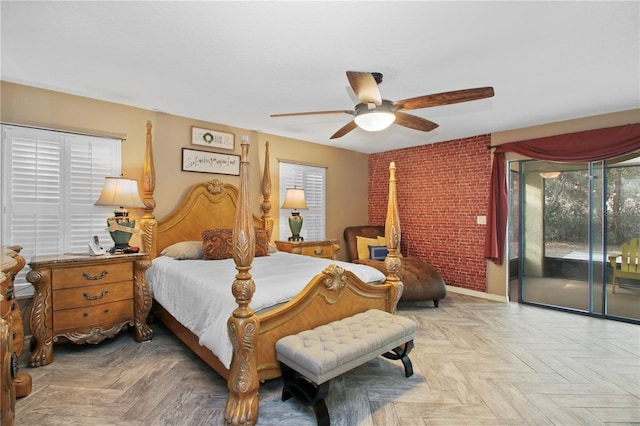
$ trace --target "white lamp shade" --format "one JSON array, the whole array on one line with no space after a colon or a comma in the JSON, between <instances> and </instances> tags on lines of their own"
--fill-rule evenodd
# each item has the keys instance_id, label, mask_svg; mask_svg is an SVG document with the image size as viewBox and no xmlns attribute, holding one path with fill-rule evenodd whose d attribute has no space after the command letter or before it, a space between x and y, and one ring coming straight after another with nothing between
<instances>
[{"instance_id":1,"label":"white lamp shade","mask_svg":"<svg viewBox=\"0 0 640 426\"><path fill-rule=\"evenodd\" d=\"M286 195L285 200L281 208L286 209L308 209L306 202L304 193L304 189L300 188L288 188L286 191Z\"/></svg>"},{"instance_id":2,"label":"white lamp shade","mask_svg":"<svg viewBox=\"0 0 640 426\"><path fill-rule=\"evenodd\" d=\"M138 188L138 184L136 180L117 177L106 177L103 189L101 194L97 201L93 204L103 206L116 206L123 207L144 208L145 206L140 196Z\"/></svg>"},{"instance_id":3,"label":"white lamp shade","mask_svg":"<svg viewBox=\"0 0 640 426\"><path fill-rule=\"evenodd\" d=\"M387 111L382 111L372 110L374 111L362 113L356 116L354 120L357 126L367 131L380 131L385 129L391 125L395 120L396 117L394 113Z\"/></svg>"}]
</instances>

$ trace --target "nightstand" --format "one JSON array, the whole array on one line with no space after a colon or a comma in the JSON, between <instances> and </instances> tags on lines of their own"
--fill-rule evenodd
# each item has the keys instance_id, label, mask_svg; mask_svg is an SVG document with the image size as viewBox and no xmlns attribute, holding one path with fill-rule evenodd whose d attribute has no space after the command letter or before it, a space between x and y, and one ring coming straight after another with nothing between
<instances>
[{"instance_id":1,"label":"nightstand","mask_svg":"<svg viewBox=\"0 0 640 426\"><path fill-rule=\"evenodd\" d=\"M135 341L141 342L152 338L153 332L145 322L152 303L151 293L145 278L145 272L152 264L145 252L135 254L107 254L98 256L78 255L41 256L33 258L30 263L31 269L26 278L35 288L34 300L30 318L30 325L34 341L30 358L31 368L46 365L53 361L53 343L63 338L76 344L90 343L95 344L114 336L128 326L134 326Z\"/></svg>"},{"instance_id":2,"label":"nightstand","mask_svg":"<svg viewBox=\"0 0 640 426\"><path fill-rule=\"evenodd\" d=\"M324 241L274 241L278 250L291 253L323 258L327 258L335 260L337 259L337 253L339 249L339 240L326 240Z\"/></svg>"}]
</instances>

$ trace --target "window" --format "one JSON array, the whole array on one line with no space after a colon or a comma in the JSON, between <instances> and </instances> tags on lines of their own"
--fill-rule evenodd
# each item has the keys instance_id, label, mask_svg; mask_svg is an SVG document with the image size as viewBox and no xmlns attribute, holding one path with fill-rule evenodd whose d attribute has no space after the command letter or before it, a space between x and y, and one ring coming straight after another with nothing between
<instances>
[{"instance_id":1,"label":"window","mask_svg":"<svg viewBox=\"0 0 640 426\"><path fill-rule=\"evenodd\" d=\"M112 215L111 209L92 205L99 196L106 176L119 176L121 166L121 140L66 133L11 125L2 125L2 196L0 202L2 206L1 224L2 234L0 243L4 246L17 245L24 247L20 253L28 262L34 256L68 253L88 253L88 243L93 235L97 235L106 247L113 243L106 229L106 219ZM16 291L19 296L31 295L32 288L25 278L27 266L16 279Z\"/></svg>"},{"instance_id":2,"label":"window","mask_svg":"<svg viewBox=\"0 0 640 426\"><path fill-rule=\"evenodd\" d=\"M287 188L303 188L308 209L300 212L303 218L303 226L300 234L305 240L314 241L325 239L326 223L325 206L326 168L322 167L297 164L281 161L279 166L280 182L280 198L278 206L283 204ZM279 217L280 229L279 240L286 240L292 235L287 221L291 213L290 209L280 209Z\"/></svg>"}]
</instances>

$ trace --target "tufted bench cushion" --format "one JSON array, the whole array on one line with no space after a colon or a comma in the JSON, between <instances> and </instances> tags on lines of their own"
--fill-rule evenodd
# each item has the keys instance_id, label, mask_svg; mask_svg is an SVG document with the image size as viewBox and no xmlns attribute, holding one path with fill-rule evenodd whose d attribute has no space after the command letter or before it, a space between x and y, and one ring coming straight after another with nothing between
<instances>
[{"instance_id":1,"label":"tufted bench cushion","mask_svg":"<svg viewBox=\"0 0 640 426\"><path fill-rule=\"evenodd\" d=\"M295 396L307 405L313 405L319 425L329 425L328 413L324 400L328 392L329 380L334 378L381 355L387 358L396 360L400 359L404 363L406 377L412 376L413 370L408 354L412 348L416 332L416 323L410 319L379 310L373 309L356 315L279 339L276 343L277 360L281 363L284 383L282 401Z\"/></svg>"},{"instance_id":2,"label":"tufted bench cushion","mask_svg":"<svg viewBox=\"0 0 640 426\"><path fill-rule=\"evenodd\" d=\"M282 338L276 343L277 359L317 384L323 383L373 359L415 338L416 324L410 319L374 309L350 317Z\"/></svg>"}]
</instances>

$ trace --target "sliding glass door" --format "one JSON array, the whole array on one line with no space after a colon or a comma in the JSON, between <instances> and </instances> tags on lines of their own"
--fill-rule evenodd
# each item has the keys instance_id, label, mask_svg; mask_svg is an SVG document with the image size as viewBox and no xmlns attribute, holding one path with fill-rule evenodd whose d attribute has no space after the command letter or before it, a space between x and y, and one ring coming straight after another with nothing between
<instances>
[{"instance_id":1,"label":"sliding glass door","mask_svg":"<svg viewBox=\"0 0 640 426\"><path fill-rule=\"evenodd\" d=\"M541 161L521 161L511 163L511 204L509 242L511 276L516 280L518 291L510 291L510 295L522 302L597 315L603 315L628 320L640 320L640 280L627 280L613 292L611 284L613 268L608 257L619 252L622 244L640 236L640 162L638 158L622 158L613 161L585 163L556 163Z\"/></svg>"}]
</instances>

